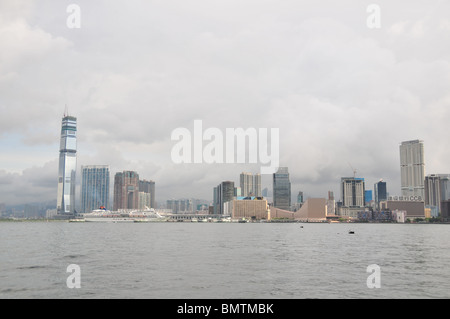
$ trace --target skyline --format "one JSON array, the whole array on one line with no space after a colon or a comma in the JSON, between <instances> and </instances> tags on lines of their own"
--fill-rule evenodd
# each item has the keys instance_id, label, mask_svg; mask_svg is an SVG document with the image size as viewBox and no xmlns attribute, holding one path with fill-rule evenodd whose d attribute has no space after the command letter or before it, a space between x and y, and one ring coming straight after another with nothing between
<instances>
[{"instance_id":1,"label":"skyline","mask_svg":"<svg viewBox=\"0 0 450 319\"><path fill-rule=\"evenodd\" d=\"M211 199L213 188L223 181L232 180L238 185L240 172L259 172L260 164L174 164L170 157L172 147L171 132L178 127L193 129L195 120L202 120L205 127L228 128L278 128L280 141L280 166L289 168L293 195L303 190L305 197L326 197L328 190L338 194L340 177L352 176L354 168L370 187L381 179L387 182L389 194L401 196L399 143L419 139L425 141L425 174L449 174L450 148L446 147L446 123L450 110L450 44L446 40L450 32L449 3L438 1L420 3L378 1L381 11L381 29L367 28L367 5L350 0L339 6L330 1L238 2L172 1L168 3L133 1L127 6L115 1L76 1L81 9L81 28L72 30L66 26L68 3L25 1L5 1L0 4L0 106L2 114L0 125L0 203L11 205L56 199L60 119L67 104L70 114L77 117L77 201L80 201L81 165L110 165L111 174L125 170L137 171L142 178L157 182L157 202L172 198L189 197ZM261 176L262 187L272 188L269 174Z\"/></svg>"}]
</instances>

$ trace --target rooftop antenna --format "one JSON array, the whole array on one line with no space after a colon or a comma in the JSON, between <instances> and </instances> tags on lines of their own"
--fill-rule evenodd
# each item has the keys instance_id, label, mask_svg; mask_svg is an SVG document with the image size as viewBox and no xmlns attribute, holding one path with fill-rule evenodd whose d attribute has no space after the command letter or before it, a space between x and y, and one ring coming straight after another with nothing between
<instances>
[{"instance_id":1,"label":"rooftop antenna","mask_svg":"<svg viewBox=\"0 0 450 319\"><path fill-rule=\"evenodd\" d=\"M65 106L64 117L68 116L69 115L68 112L68 108L66 103Z\"/></svg>"}]
</instances>

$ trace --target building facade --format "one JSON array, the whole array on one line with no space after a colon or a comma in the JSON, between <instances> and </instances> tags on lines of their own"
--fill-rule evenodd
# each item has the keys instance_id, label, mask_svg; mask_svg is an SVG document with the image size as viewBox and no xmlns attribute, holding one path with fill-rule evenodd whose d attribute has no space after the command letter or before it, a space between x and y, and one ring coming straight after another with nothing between
<instances>
[{"instance_id":1,"label":"building facade","mask_svg":"<svg viewBox=\"0 0 450 319\"><path fill-rule=\"evenodd\" d=\"M280 167L277 172L273 174L273 206L280 209L285 210L291 210L291 186L288 169L287 167Z\"/></svg>"},{"instance_id":2,"label":"building facade","mask_svg":"<svg viewBox=\"0 0 450 319\"><path fill-rule=\"evenodd\" d=\"M192 213L195 211L193 203L191 199L171 199L166 201L166 205L168 209L171 209L173 214L181 213L185 213L189 212Z\"/></svg>"},{"instance_id":3,"label":"building facade","mask_svg":"<svg viewBox=\"0 0 450 319\"><path fill-rule=\"evenodd\" d=\"M294 218L302 220L326 220L327 214L327 209L328 207L326 198L308 198L303 205L298 211L294 213Z\"/></svg>"},{"instance_id":4,"label":"building facade","mask_svg":"<svg viewBox=\"0 0 450 319\"><path fill-rule=\"evenodd\" d=\"M432 174L425 177L424 189L425 195L425 205L431 207L436 207L438 212L441 213L442 209L442 202L450 200L450 174Z\"/></svg>"},{"instance_id":5,"label":"building facade","mask_svg":"<svg viewBox=\"0 0 450 319\"><path fill-rule=\"evenodd\" d=\"M269 211L267 200L254 198L252 199L239 199L233 200L229 202L231 211L230 214L232 219L243 219L241 218L258 220L263 219L269 219L268 213Z\"/></svg>"},{"instance_id":6,"label":"building facade","mask_svg":"<svg viewBox=\"0 0 450 319\"><path fill-rule=\"evenodd\" d=\"M410 141L401 142L400 149L400 158L401 180L401 188L402 196L411 198L412 199L424 200L425 194L424 188L425 174L424 144L422 140L420 140L414 140Z\"/></svg>"},{"instance_id":7,"label":"building facade","mask_svg":"<svg viewBox=\"0 0 450 319\"><path fill-rule=\"evenodd\" d=\"M124 171L116 173L114 181L114 202L113 209L116 211L122 209L139 209L139 176L136 172L132 171Z\"/></svg>"},{"instance_id":8,"label":"building facade","mask_svg":"<svg viewBox=\"0 0 450 319\"><path fill-rule=\"evenodd\" d=\"M58 185L57 190L57 216L62 217L66 216L69 217L75 215L75 183L77 159L77 141L76 137L77 127L77 121L76 117L65 115L62 120L60 143L59 160Z\"/></svg>"},{"instance_id":9,"label":"building facade","mask_svg":"<svg viewBox=\"0 0 450 319\"><path fill-rule=\"evenodd\" d=\"M425 218L425 206L424 201L418 201L420 200L415 201L407 200L394 200L388 199L387 202L387 206L385 207L391 211L399 210L400 211L405 211L405 217L408 218Z\"/></svg>"},{"instance_id":10,"label":"building facade","mask_svg":"<svg viewBox=\"0 0 450 319\"><path fill-rule=\"evenodd\" d=\"M89 165L87 166L82 166L82 176L81 195L82 199L81 208L81 213L89 213L93 210L103 207L110 209L109 197L110 187L110 169L108 165Z\"/></svg>"},{"instance_id":11,"label":"building facade","mask_svg":"<svg viewBox=\"0 0 450 319\"><path fill-rule=\"evenodd\" d=\"M151 195L152 194L141 191L139 191L139 209L145 210L146 209L151 207Z\"/></svg>"},{"instance_id":12,"label":"building facade","mask_svg":"<svg viewBox=\"0 0 450 319\"><path fill-rule=\"evenodd\" d=\"M386 201L387 199L387 189L386 182L385 182L382 180L380 180L380 181L374 184L374 195L375 205L376 209L379 209L379 203L382 201Z\"/></svg>"},{"instance_id":13,"label":"building facade","mask_svg":"<svg viewBox=\"0 0 450 319\"><path fill-rule=\"evenodd\" d=\"M224 203L228 202L234 199L234 195L235 191L234 182L230 181L224 181L216 187L214 189L213 196L213 200L214 214L224 214Z\"/></svg>"},{"instance_id":14,"label":"building facade","mask_svg":"<svg viewBox=\"0 0 450 319\"><path fill-rule=\"evenodd\" d=\"M365 187L364 178L347 177L343 177L341 180L341 193L342 205L346 207L365 207Z\"/></svg>"},{"instance_id":15,"label":"building facade","mask_svg":"<svg viewBox=\"0 0 450 319\"><path fill-rule=\"evenodd\" d=\"M261 197L261 175L259 174L254 174L244 172L240 174L240 186L241 192L240 196L245 196L243 197L252 196Z\"/></svg>"},{"instance_id":16,"label":"building facade","mask_svg":"<svg viewBox=\"0 0 450 319\"><path fill-rule=\"evenodd\" d=\"M150 181L144 180L140 180L139 183L139 191L144 193L147 195L140 195L144 197L147 202L149 198L150 202L147 206L147 203L144 205L149 207L150 208L156 208L155 193L155 182L151 180ZM140 208L144 208L146 207L142 207ZM143 204L139 205L142 206L142 205Z\"/></svg>"},{"instance_id":17,"label":"building facade","mask_svg":"<svg viewBox=\"0 0 450 319\"><path fill-rule=\"evenodd\" d=\"M339 215L348 217L357 218L359 212L365 209L365 185L364 178L347 177L343 177L341 180L341 198L342 204L339 208Z\"/></svg>"}]
</instances>

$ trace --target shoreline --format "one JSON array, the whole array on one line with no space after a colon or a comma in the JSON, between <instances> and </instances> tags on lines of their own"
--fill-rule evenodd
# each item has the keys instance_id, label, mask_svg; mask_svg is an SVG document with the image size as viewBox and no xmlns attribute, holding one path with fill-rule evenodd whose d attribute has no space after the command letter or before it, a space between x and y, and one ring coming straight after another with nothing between
<instances>
[{"instance_id":1,"label":"shoreline","mask_svg":"<svg viewBox=\"0 0 450 319\"><path fill-rule=\"evenodd\" d=\"M186 221L176 220L169 220L165 221L151 222L152 223L176 223L181 222L189 224L193 223L196 224L198 223L203 224L218 224L216 223L225 224L235 224L239 223L258 224L296 224L294 223L303 224L369 224L398 224L403 225L407 224L418 225L450 225L450 222L427 222L423 221L417 222L410 222L400 223L396 222L384 221L344 221L340 222L314 221L286 220L258 220L254 221L248 220L244 222L240 221L223 222L223 221L195 222L187 220ZM37 219L15 218L0 218L0 223L29 222L62 222L66 223L71 221L67 219ZM106 223L104 222L96 222L99 223ZM92 222L86 222L89 223L94 223Z\"/></svg>"}]
</instances>

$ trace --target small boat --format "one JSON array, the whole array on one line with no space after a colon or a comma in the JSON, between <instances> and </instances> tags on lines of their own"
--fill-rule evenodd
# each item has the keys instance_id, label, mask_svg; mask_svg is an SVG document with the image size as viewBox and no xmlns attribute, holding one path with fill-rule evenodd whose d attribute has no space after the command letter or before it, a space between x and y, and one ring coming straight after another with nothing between
<instances>
[{"instance_id":1,"label":"small boat","mask_svg":"<svg viewBox=\"0 0 450 319\"><path fill-rule=\"evenodd\" d=\"M75 219L70 219L67 221L72 222L83 222L87 221L83 218L73 218Z\"/></svg>"},{"instance_id":2,"label":"small boat","mask_svg":"<svg viewBox=\"0 0 450 319\"><path fill-rule=\"evenodd\" d=\"M356 233L355 232L351 230L347 233L352 234Z\"/></svg>"}]
</instances>

